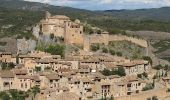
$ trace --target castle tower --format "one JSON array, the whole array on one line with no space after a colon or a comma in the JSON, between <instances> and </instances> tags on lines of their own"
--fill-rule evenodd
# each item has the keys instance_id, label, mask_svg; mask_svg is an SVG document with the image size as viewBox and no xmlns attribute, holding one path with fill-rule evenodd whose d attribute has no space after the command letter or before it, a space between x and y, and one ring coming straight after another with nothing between
<instances>
[{"instance_id":1,"label":"castle tower","mask_svg":"<svg viewBox=\"0 0 170 100\"><path fill-rule=\"evenodd\" d=\"M45 16L46 18L50 18L51 16L51 15L47 10Z\"/></svg>"}]
</instances>

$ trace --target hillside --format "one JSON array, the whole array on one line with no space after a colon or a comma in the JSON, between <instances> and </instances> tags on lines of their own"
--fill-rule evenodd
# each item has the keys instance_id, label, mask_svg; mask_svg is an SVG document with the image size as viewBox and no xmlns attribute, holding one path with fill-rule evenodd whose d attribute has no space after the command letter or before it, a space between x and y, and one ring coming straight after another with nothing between
<instances>
[{"instance_id":1,"label":"hillside","mask_svg":"<svg viewBox=\"0 0 170 100\"><path fill-rule=\"evenodd\" d=\"M170 21L170 15L169 10L170 12L170 7L163 7L161 8L144 9L130 10L111 10L101 11L101 13L109 14L115 17L123 19L134 20L152 20L159 21L157 20L162 21Z\"/></svg>"},{"instance_id":2,"label":"hillside","mask_svg":"<svg viewBox=\"0 0 170 100\"><path fill-rule=\"evenodd\" d=\"M29 2L21 0L0 0L0 31L1 29L0 34L1 37L8 36L25 37L30 38L31 36L31 27L40 21L44 16L45 11L47 11L47 10L53 14L62 14L66 15L72 19L73 20L79 18L82 22L87 23L92 25L90 26L96 26L98 27L106 30L113 34L116 34L122 32L119 30L130 30L135 31L144 30L155 31L170 32L170 22L163 22L167 19L170 19L170 16L168 12L169 8L150 9L142 10L135 10L131 11L127 10L113 11L115 10L105 11L92 11L86 10L67 7L62 7L45 4L36 2ZM152 17L156 18L154 20L150 20L154 18ZM157 20L159 19L166 19L164 20ZM167 18L165 18L161 16L165 16ZM141 19L139 20L133 20L135 19Z\"/></svg>"}]
</instances>

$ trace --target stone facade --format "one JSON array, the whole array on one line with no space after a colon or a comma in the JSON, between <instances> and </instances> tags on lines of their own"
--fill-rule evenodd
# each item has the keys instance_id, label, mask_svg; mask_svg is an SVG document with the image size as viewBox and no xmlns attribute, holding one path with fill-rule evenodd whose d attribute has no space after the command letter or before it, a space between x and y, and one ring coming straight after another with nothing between
<instances>
[{"instance_id":1,"label":"stone facade","mask_svg":"<svg viewBox=\"0 0 170 100\"><path fill-rule=\"evenodd\" d=\"M50 34L54 34L54 36L59 37L63 37L65 41L65 43L70 44L83 44L84 39L83 36L83 26L81 25L79 20L75 20L75 22L72 22L69 17L62 15L50 16L52 15L48 12L46 12L46 18L42 20L41 19L40 26L40 31L44 34L42 35L46 35L50 36Z\"/></svg>"},{"instance_id":2,"label":"stone facade","mask_svg":"<svg viewBox=\"0 0 170 100\"><path fill-rule=\"evenodd\" d=\"M79 20L71 21L69 17L63 15L59 15L51 16L52 15L48 12L46 12L46 18L42 20L41 21L39 25L40 27L40 31L39 33L41 33L45 36L50 36L50 34L54 34L55 37L60 37L64 38L66 44L80 44L84 46L84 50L87 51L91 50L90 49L90 45L94 43L96 43L108 45L110 41L129 41L145 48L148 46L147 43L147 41L140 39L135 38L121 35L109 35L108 32L103 32L100 34L85 35L83 29L83 24L82 26ZM39 29L38 30L37 26L36 26L33 31L34 35L37 37L39 36L38 33Z\"/></svg>"},{"instance_id":3,"label":"stone facade","mask_svg":"<svg viewBox=\"0 0 170 100\"><path fill-rule=\"evenodd\" d=\"M84 49L85 51L89 51L90 49L90 45L93 44L97 43L107 45L110 43L108 42L115 41L128 41L135 44L145 48L149 47L148 46L147 41L142 39L139 39L135 38L122 35L110 35L106 32L104 32L100 34L93 34L85 37L84 45Z\"/></svg>"}]
</instances>

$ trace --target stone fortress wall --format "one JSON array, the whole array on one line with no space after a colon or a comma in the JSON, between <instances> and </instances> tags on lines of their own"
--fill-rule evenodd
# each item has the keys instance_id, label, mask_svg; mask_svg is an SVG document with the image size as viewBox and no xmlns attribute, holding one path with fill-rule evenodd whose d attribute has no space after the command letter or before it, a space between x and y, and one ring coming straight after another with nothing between
<instances>
[{"instance_id":1,"label":"stone fortress wall","mask_svg":"<svg viewBox=\"0 0 170 100\"><path fill-rule=\"evenodd\" d=\"M103 32L100 34L84 35L83 29L83 25L81 23L78 19L73 22L74 21L71 21L69 17L63 15L59 15L51 16L52 15L48 12L46 12L46 18L42 20L41 21L39 24L39 30L37 25L34 29L33 29L36 37L39 37L38 32L39 34L39 31L43 33L43 35L47 35L54 34L54 36L59 37L63 37L65 41L66 44L80 44L84 46L84 50L89 52L91 44L97 43L102 44L108 45L110 41L128 41L136 44L145 48L149 47L148 46L147 41L145 40L135 38L126 36L124 35L109 35L108 32Z\"/></svg>"},{"instance_id":2,"label":"stone fortress wall","mask_svg":"<svg viewBox=\"0 0 170 100\"><path fill-rule=\"evenodd\" d=\"M136 44L142 47L147 48L148 46L147 41L145 40L132 37L130 37L123 35L109 35L109 34L105 32L101 34L96 34L90 35L85 37L84 44L84 49L85 51L89 51L90 49L90 45L93 44L97 43L102 44L108 45L110 41L128 41L132 43Z\"/></svg>"},{"instance_id":3,"label":"stone fortress wall","mask_svg":"<svg viewBox=\"0 0 170 100\"><path fill-rule=\"evenodd\" d=\"M39 31L44 34L42 35L50 36L52 34L57 37L63 37L65 41L66 44L83 44L84 40L83 31L83 25L81 25L80 21L78 19L74 21L71 21L70 18L64 15L59 15L51 16L51 15L47 10L46 14L46 18L41 20L39 24L40 29ZM38 31L36 28L35 31ZM37 38L37 35L36 36Z\"/></svg>"}]
</instances>

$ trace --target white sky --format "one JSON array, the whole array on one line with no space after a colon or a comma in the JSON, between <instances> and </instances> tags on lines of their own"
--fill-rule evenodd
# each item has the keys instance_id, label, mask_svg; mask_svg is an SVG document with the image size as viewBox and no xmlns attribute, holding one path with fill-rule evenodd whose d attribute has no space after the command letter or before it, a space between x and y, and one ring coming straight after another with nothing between
<instances>
[{"instance_id":1,"label":"white sky","mask_svg":"<svg viewBox=\"0 0 170 100\"><path fill-rule=\"evenodd\" d=\"M157 8L161 7L170 6L170 0L25 0L28 1L39 2L53 4L51 5L64 6L68 6L76 8L86 9L91 10L101 10L118 9L133 9L150 8Z\"/></svg>"}]
</instances>

